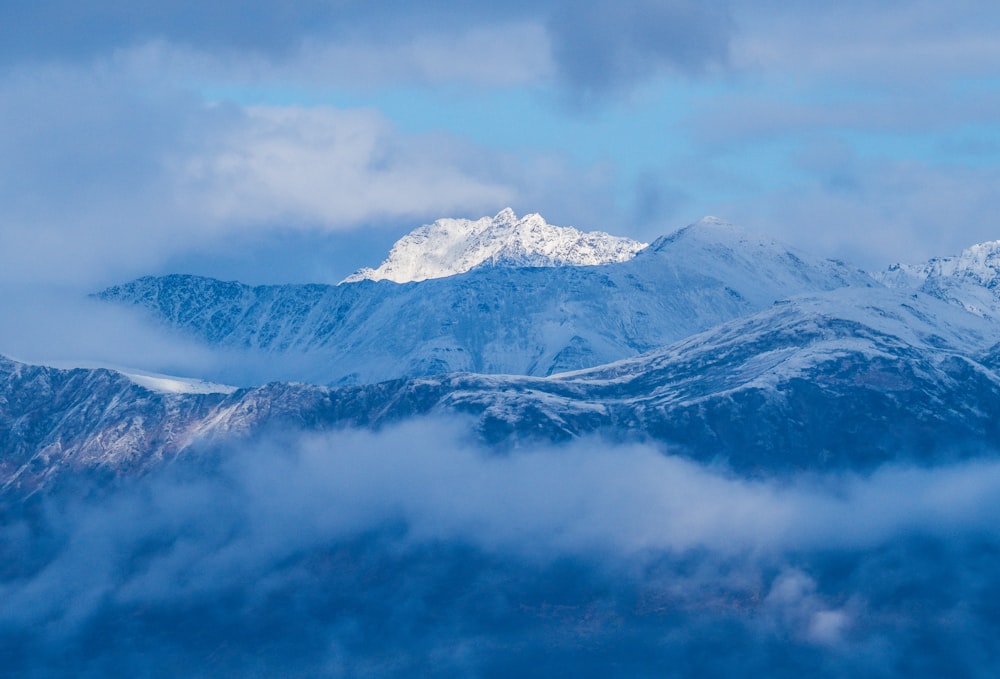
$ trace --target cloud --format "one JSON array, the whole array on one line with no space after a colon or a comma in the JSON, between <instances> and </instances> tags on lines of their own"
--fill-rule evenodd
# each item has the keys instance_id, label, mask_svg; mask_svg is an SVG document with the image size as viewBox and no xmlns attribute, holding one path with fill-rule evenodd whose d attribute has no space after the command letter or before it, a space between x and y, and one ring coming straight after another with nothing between
<instances>
[{"instance_id":1,"label":"cloud","mask_svg":"<svg viewBox=\"0 0 1000 679\"><path fill-rule=\"evenodd\" d=\"M361 35L334 40L306 37L290 52L279 56L250 52L213 51L158 39L115 50L108 58L126 69L147 73L156 73L177 83L224 91L241 88L284 91L297 90L325 93L330 87L365 93L393 87L416 87L459 86L471 88L471 94L489 88L507 88L549 81L555 75L549 36L542 26L527 21L490 26L468 26L453 32L407 32L388 42Z\"/></svg>"},{"instance_id":2,"label":"cloud","mask_svg":"<svg viewBox=\"0 0 1000 679\"><path fill-rule=\"evenodd\" d=\"M156 600L217 587L220 578L255 577L280 561L321 542L350 539L385 526L402 526L401 546L458 541L485 551L544 563L568 555L604 559L619 565L664 554L698 553L703 550L726 557L803 551L872 549L906 534L956 537L965 534L998 536L994 522L1000 479L1000 464L983 460L939 469L885 468L869 476L807 477L788 483L739 479L642 445L615 446L591 439L562 447L525 450L498 457L479 449L463 426L431 420L411 422L379 433L349 430L335 434L307 436L226 455L217 473L179 479L169 473L59 518L73 527L77 516L84 517L81 549L90 549L88 530L116 543L110 554L126 554L149 533L167 540L165 550L152 555L118 592L119 597ZM66 584L59 572L87 558L72 541L39 580L59 589ZM33 607L14 606L9 612L18 617ZM836 627L833 618L816 623L828 631ZM141 521L114 521L111 516L142 517ZM97 568L88 577L109 578Z\"/></svg>"},{"instance_id":3,"label":"cloud","mask_svg":"<svg viewBox=\"0 0 1000 679\"><path fill-rule=\"evenodd\" d=\"M740 27L732 43L732 60L735 68L761 72L779 72L794 77L861 83L922 88L957 74L991 76L1000 61L1000 50L991 38L997 27L995 6L983 0L963 0L946 6L929 1L869 3L850 1L833 6L816 3L765 3L736 0L731 7Z\"/></svg>"},{"instance_id":4,"label":"cloud","mask_svg":"<svg viewBox=\"0 0 1000 679\"><path fill-rule=\"evenodd\" d=\"M594 440L495 455L478 448L461 422L417 421L378 433L351 431L303 437L289 432L266 444L197 457L81 499L61 491L17 521L9 510L1 527L0 647L14 672L47 671L79 664L99 673L112 667L161 667L164 673L189 673L196 664L230 672L251 656L258 667L284 667L293 674L438 671L470 673L562 666L600 672L616 667L642 674L651 668L698 666L707 674L729 674L738 667L773 676L866 674L911 665L915 675L981 653L1000 616L972 607L977 590L999 586L991 556L1000 545L995 523L1000 465L987 459L934 469L895 467L864 476L808 476L775 482L745 480L641 446L613 446ZM923 641L929 634L942 640L930 648Z\"/></svg>"},{"instance_id":5,"label":"cloud","mask_svg":"<svg viewBox=\"0 0 1000 679\"><path fill-rule=\"evenodd\" d=\"M53 286L33 283L22 285L0 285L0 316L5 320L0 326L0 355L23 362L62 368L106 368L185 377L212 378L219 382L236 385L259 384L276 379L281 375L306 373L295 356L276 360L261 353L222 350L206 346L197 340L171 330L155 319L84 296L76 287Z\"/></svg>"},{"instance_id":6,"label":"cloud","mask_svg":"<svg viewBox=\"0 0 1000 679\"><path fill-rule=\"evenodd\" d=\"M115 49L158 38L215 49L247 49L278 53L290 49L306 35L330 25L335 19L337 4L314 0L299 0L294 3L262 2L250 8L239 2L225 1L208 5L187 0L170 0L142 8L113 0L99 0L85 5L61 0L43 0L26 6L5 6L0 12L0 53L7 60L66 58L73 59L92 57Z\"/></svg>"},{"instance_id":7,"label":"cloud","mask_svg":"<svg viewBox=\"0 0 1000 679\"><path fill-rule=\"evenodd\" d=\"M0 62L17 63L34 60L88 60L157 43L190 55L187 60L220 67L228 62L228 77L306 81L369 86L373 83L439 83L448 81L490 85L555 82L591 102L608 94L626 91L645 79L667 72L701 72L724 61L732 26L723 6L680 0L634 0L627 3L593 2L583 5L562 0L505 3L502 7L448 1L416 6L391 0L379 2L261 2L249 11L242 3L222 2L207 6L182 0L161 2L140 12L122 3L107 1L86 5L48 0L25 7L0 10Z\"/></svg>"},{"instance_id":8,"label":"cloud","mask_svg":"<svg viewBox=\"0 0 1000 679\"><path fill-rule=\"evenodd\" d=\"M184 160L178 171L183 200L199 206L214 222L320 224L328 228L346 228L368 219L433 213L450 214L477 205L507 204L515 195L511 187L475 176L475 168L464 160L460 143L447 137L407 138L396 135L388 121L372 110L340 110L322 107L253 107L246 109L242 124L201 154Z\"/></svg>"},{"instance_id":9,"label":"cloud","mask_svg":"<svg viewBox=\"0 0 1000 679\"><path fill-rule=\"evenodd\" d=\"M612 2L560 3L547 23L553 38L555 59L562 77L568 84L573 96L586 102L627 91L640 82L666 72L701 74L713 67L727 64L730 37L733 28L726 3L702 3L685 0L637 0L625 4Z\"/></svg>"},{"instance_id":10,"label":"cloud","mask_svg":"<svg viewBox=\"0 0 1000 679\"><path fill-rule=\"evenodd\" d=\"M0 282L60 282L96 287L157 270L158 266L191 253L228 252L282 233L326 234L390 223L399 231L447 215L483 216L509 205L531 209L555 205L571 206L588 215L609 191L600 188L601 172L576 166L546 153L520 155L484 148L444 132L416 134L402 132L376 110L316 106L243 106L207 103L170 83L149 82L151 73L127 60L94 67L31 66L11 70L0 82ZM368 262L351 261L339 277Z\"/></svg>"}]
</instances>

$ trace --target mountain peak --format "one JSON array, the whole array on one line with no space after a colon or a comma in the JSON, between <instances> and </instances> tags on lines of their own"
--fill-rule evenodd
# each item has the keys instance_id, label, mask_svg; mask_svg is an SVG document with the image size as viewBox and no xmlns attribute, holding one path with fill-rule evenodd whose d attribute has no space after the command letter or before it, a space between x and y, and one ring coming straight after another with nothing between
<instances>
[{"instance_id":1,"label":"mountain peak","mask_svg":"<svg viewBox=\"0 0 1000 679\"><path fill-rule=\"evenodd\" d=\"M499 224L508 224L517 222L518 218L516 214L512 208L508 207L497 213L493 219L493 222Z\"/></svg>"},{"instance_id":2,"label":"mountain peak","mask_svg":"<svg viewBox=\"0 0 1000 679\"><path fill-rule=\"evenodd\" d=\"M689 227L705 227L709 228L714 227L719 227L738 228L730 222L715 216L708 215L703 217L693 224L689 225Z\"/></svg>"},{"instance_id":3,"label":"mountain peak","mask_svg":"<svg viewBox=\"0 0 1000 679\"><path fill-rule=\"evenodd\" d=\"M394 244L387 259L376 269L364 268L346 278L342 283L351 283L363 280L390 280L400 283L411 282L459 274L481 265L525 267L580 266L627 261L647 244L601 232L582 232L572 227L561 227L548 224L540 214L532 213L519 218L511 208L506 208L493 216L476 220L460 219L441 219L413 230Z\"/></svg>"},{"instance_id":4,"label":"mountain peak","mask_svg":"<svg viewBox=\"0 0 1000 679\"><path fill-rule=\"evenodd\" d=\"M725 245L731 247L738 245L752 245L768 247L774 247L780 244L768 237L750 232L737 225L715 216L705 216L697 221L679 229L672 233L656 239L650 247L650 251L659 251L673 244L684 242L695 242L707 245L712 244Z\"/></svg>"}]
</instances>

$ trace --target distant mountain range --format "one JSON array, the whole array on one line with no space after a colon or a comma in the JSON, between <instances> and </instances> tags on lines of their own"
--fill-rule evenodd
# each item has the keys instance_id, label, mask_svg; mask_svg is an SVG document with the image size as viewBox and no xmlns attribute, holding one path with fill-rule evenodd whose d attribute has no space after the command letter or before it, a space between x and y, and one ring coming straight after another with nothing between
<instances>
[{"instance_id":1,"label":"distant mountain range","mask_svg":"<svg viewBox=\"0 0 1000 679\"><path fill-rule=\"evenodd\" d=\"M364 281L336 286L310 285L251 286L190 276L147 277L100 292L102 300L137 307L169 326L215 346L264 352L273 359L275 378L330 384L361 384L390 379L456 372L542 376L599 365L645 352L722 323L763 309L775 302L795 295L851 286L877 285L867 274L839 262L815 258L716 219L708 218L653 243L625 261L602 265L526 267L512 264L479 267L464 274L404 284L387 281ZM468 230L467 237L479 243L482 233Z\"/></svg>"},{"instance_id":2,"label":"distant mountain range","mask_svg":"<svg viewBox=\"0 0 1000 679\"><path fill-rule=\"evenodd\" d=\"M840 262L817 259L712 218L652 242L628 261L593 266L491 266L423 282L364 281L336 286L251 286L189 276L143 278L98 294L110 303L128 305L210 345L296 358L287 369L299 383L279 382L233 390L161 382L109 370L64 370L0 360L0 445L7 453L0 468L0 482L10 497L19 497L78 472L114 478L190 451L280 429L322 430L347 426L378 427L415 416L457 414L473 419L482 439L500 447L532 440L559 441L590 434L621 440L653 440L694 459L717 461L745 474L768 475L803 469L867 469L895 459L935 460L976 455L1000 443L1000 323L996 321L995 243L973 247L960 257L868 275Z\"/></svg>"},{"instance_id":3,"label":"distant mountain range","mask_svg":"<svg viewBox=\"0 0 1000 679\"><path fill-rule=\"evenodd\" d=\"M546 378L457 374L403 379L376 384L341 388L276 383L224 393L166 393L139 386L131 377L109 370L64 370L0 361L1 444L7 452L0 481L8 490L33 490L68 472L88 470L113 477L195 448L283 428L322 430L350 426L377 427L418 415L457 413L473 418L482 438L497 446L536 439L557 441L592 433L619 440L657 440L679 453L703 460L719 460L747 474L770 474L801 469L863 469L893 460L975 455L984 445L1000 445L1000 379L989 350L997 332L994 325L934 298L875 288L849 288L795 299L695 335L656 351L598 368Z\"/></svg>"}]
</instances>

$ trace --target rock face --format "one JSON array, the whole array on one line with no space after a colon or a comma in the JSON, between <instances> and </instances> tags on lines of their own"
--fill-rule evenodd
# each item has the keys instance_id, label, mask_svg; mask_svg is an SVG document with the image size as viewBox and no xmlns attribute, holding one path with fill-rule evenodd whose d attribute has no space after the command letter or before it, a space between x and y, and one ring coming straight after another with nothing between
<instances>
[{"instance_id":1,"label":"rock face","mask_svg":"<svg viewBox=\"0 0 1000 679\"><path fill-rule=\"evenodd\" d=\"M139 307L171 326L219 347L266 352L275 370L268 378L331 384L361 384L391 379L455 372L544 376L598 365L637 355L796 295L850 286L876 285L866 274L834 261L817 259L715 219L706 219L657 241L626 262L596 266L566 266L542 268L481 267L464 274L400 285L385 280L336 286L309 285L251 286L189 276L143 278L99 293L106 301Z\"/></svg>"},{"instance_id":2,"label":"rock face","mask_svg":"<svg viewBox=\"0 0 1000 679\"><path fill-rule=\"evenodd\" d=\"M588 266L627 261L644 248L646 244L601 232L581 232L574 228L549 225L539 214L529 214L519 219L509 207L492 218L486 217L478 220L456 219L442 219L416 229L395 243L386 259L377 269L365 268L346 278L343 284L367 280L386 280L402 283L445 277L465 272L479 266L527 267Z\"/></svg>"}]
</instances>

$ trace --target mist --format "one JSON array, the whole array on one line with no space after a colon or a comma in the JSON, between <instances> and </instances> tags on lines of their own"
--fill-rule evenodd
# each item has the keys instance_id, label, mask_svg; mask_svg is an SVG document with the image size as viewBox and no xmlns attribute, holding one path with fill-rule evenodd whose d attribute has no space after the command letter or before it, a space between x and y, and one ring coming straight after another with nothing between
<instances>
[{"instance_id":1,"label":"mist","mask_svg":"<svg viewBox=\"0 0 1000 679\"><path fill-rule=\"evenodd\" d=\"M145 676L464 674L719 675L747 672L772 676L816 675L921 676L997 668L994 636L1000 626L995 558L999 553L1000 462L985 459L935 468L889 466L868 474L804 475L777 481L746 480L645 445L616 445L594 438L558 446L525 447L500 456L479 446L463 420L420 420L375 433L351 430L322 435L288 432L236 449L201 451L148 475L75 497L56 493L4 524L0 536L0 655L24 677L78 667L94 675L142 669Z\"/></svg>"},{"instance_id":2,"label":"mist","mask_svg":"<svg viewBox=\"0 0 1000 679\"><path fill-rule=\"evenodd\" d=\"M89 296L96 291L79 285L8 285L0 285L0 355L23 362L60 368L109 368L131 373L176 376L239 386L250 386L277 380L306 380L314 368L311 357L291 352L278 356L262 351L213 347L186 334L139 310L107 303Z\"/></svg>"}]
</instances>

